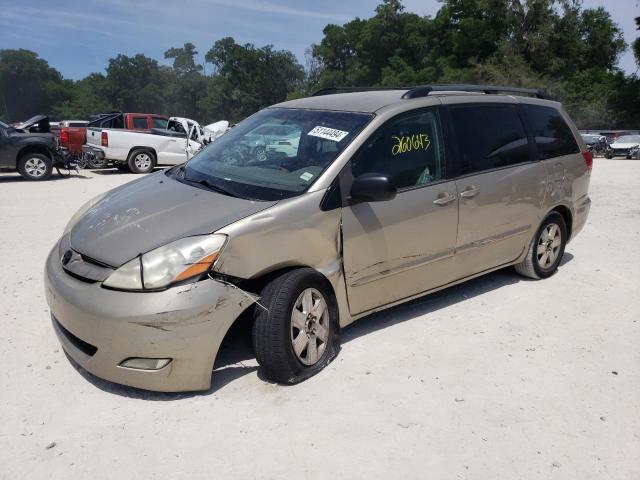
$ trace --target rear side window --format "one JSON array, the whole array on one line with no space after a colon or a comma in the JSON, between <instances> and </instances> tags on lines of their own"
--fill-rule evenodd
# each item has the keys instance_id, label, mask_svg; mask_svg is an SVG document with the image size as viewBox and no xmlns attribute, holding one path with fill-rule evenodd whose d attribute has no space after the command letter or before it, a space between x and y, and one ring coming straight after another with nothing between
<instances>
[{"instance_id":1,"label":"rear side window","mask_svg":"<svg viewBox=\"0 0 640 480\"><path fill-rule=\"evenodd\" d=\"M540 159L546 159L574 153L579 153L579 148L571 130L559 112L555 108L533 105L522 105L523 110L529 127L535 140Z\"/></svg>"},{"instance_id":2,"label":"rear side window","mask_svg":"<svg viewBox=\"0 0 640 480\"><path fill-rule=\"evenodd\" d=\"M133 129L138 129L142 130L148 128L147 118L145 117L133 117Z\"/></svg>"},{"instance_id":3,"label":"rear side window","mask_svg":"<svg viewBox=\"0 0 640 480\"><path fill-rule=\"evenodd\" d=\"M166 129L167 129L168 121L169 120L161 118L155 117L154 116L152 120L153 122L153 128Z\"/></svg>"},{"instance_id":4,"label":"rear side window","mask_svg":"<svg viewBox=\"0 0 640 480\"><path fill-rule=\"evenodd\" d=\"M394 183L397 189L406 189L421 186L445 178L444 152L439 118L437 109L431 108L397 117L389 121L380 128L352 161L352 173L355 178L366 173L377 173L387 175Z\"/></svg>"},{"instance_id":5,"label":"rear side window","mask_svg":"<svg viewBox=\"0 0 640 480\"><path fill-rule=\"evenodd\" d=\"M459 167L461 175L473 173L517 164L529 161L529 151L528 140L515 105L469 105L451 107L451 113L456 142L458 149Z\"/></svg>"}]
</instances>

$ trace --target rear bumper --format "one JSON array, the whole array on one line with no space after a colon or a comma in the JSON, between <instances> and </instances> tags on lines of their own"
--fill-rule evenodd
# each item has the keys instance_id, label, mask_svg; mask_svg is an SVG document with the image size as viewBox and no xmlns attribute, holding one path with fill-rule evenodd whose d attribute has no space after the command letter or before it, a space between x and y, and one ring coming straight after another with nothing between
<instances>
[{"instance_id":1,"label":"rear bumper","mask_svg":"<svg viewBox=\"0 0 640 480\"><path fill-rule=\"evenodd\" d=\"M212 368L219 346L230 326L253 300L236 288L210 279L160 292L138 293L114 291L102 288L99 283L88 283L70 276L62 269L57 244L47 259L45 270L45 290L56 334L66 353L85 369L97 376L113 382L149 390L170 392L181 391L205 390L210 387ZM149 358L171 358L171 363L157 370L139 370L120 366L122 361L130 357Z\"/></svg>"},{"instance_id":2,"label":"rear bumper","mask_svg":"<svg viewBox=\"0 0 640 480\"><path fill-rule=\"evenodd\" d=\"M573 218L570 241L582 230L587 221L590 210L591 200L589 196L585 195L576 203Z\"/></svg>"}]
</instances>

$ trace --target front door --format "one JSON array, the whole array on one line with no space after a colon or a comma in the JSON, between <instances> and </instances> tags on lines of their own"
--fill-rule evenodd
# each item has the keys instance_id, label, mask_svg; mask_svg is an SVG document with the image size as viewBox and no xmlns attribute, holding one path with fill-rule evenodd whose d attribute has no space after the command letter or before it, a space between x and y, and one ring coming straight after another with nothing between
<instances>
[{"instance_id":1,"label":"front door","mask_svg":"<svg viewBox=\"0 0 640 480\"><path fill-rule=\"evenodd\" d=\"M453 256L458 222L458 197L454 181L447 181L444 149L438 109L434 107L401 115L389 121L378 130L351 161L351 173L353 177L372 172L387 175L396 185L399 194L391 201L360 203L342 209L343 259L350 312L356 314L418 294L451 281Z\"/></svg>"},{"instance_id":2,"label":"front door","mask_svg":"<svg viewBox=\"0 0 640 480\"><path fill-rule=\"evenodd\" d=\"M532 150L515 104L465 104L451 106L450 111L457 149L456 160L459 176L456 182L459 198L459 226L455 257L456 275L460 278L511 262L521 255L539 221L540 210L545 193L546 175L544 167L537 161L532 161Z\"/></svg>"}]
</instances>

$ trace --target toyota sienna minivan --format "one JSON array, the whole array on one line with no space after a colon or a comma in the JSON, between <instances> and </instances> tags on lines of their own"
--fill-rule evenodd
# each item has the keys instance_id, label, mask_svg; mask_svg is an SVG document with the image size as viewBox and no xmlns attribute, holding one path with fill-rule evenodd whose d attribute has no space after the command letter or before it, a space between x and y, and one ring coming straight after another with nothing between
<instances>
[{"instance_id":1,"label":"toyota sienna minivan","mask_svg":"<svg viewBox=\"0 0 640 480\"><path fill-rule=\"evenodd\" d=\"M92 199L74 215L46 260L46 292L55 331L66 353L89 372L114 382L157 391L208 390L218 349L229 328L241 317L251 319L254 351L265 377L279 383L296 383L318 372L338 354L340 329L366 315L510 265L529 278L542 279L555 274L567 243L583 228L591 205L588 194L592 157L565 111L543 91L476 85L429 85L410 89L324 90L313 96L279 104L255 113L182 165L143 177ZM275 130L258 155L247 138L262 125L284 125L281 139Z\"/></svg>"}]
</instances>

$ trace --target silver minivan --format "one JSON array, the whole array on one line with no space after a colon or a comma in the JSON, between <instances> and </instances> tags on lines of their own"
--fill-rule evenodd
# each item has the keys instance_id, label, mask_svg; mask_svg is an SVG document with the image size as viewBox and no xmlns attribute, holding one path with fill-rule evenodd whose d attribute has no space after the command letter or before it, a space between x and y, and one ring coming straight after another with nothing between
<instances>
[{"instance_id":1,"label":"silver minivan","mask_svg":"<svg viewBox=\"0 0 640 480\"><path fill-rule=\"evenodd\" d=\"M265 377L280 383L296 383L318 372L338 354L340 329L365 315L508 266L531 278L546 278L555 273L567 243L584 227L590 207L588 192L592 159L579 134L561 106L542 91L475 85L432 85L413 88L358 91L324 90L311 97L282 103L256 113L182 165L146 176L94 198L74 215L46 261L46 292L55 331L66 353L89 372L114 382L162 392L209 389L216 354L227 331L240 317L252 320L254 351ZM264 124L274 130L258 156L251 135Z\"/></svg>"}]
</instances>

